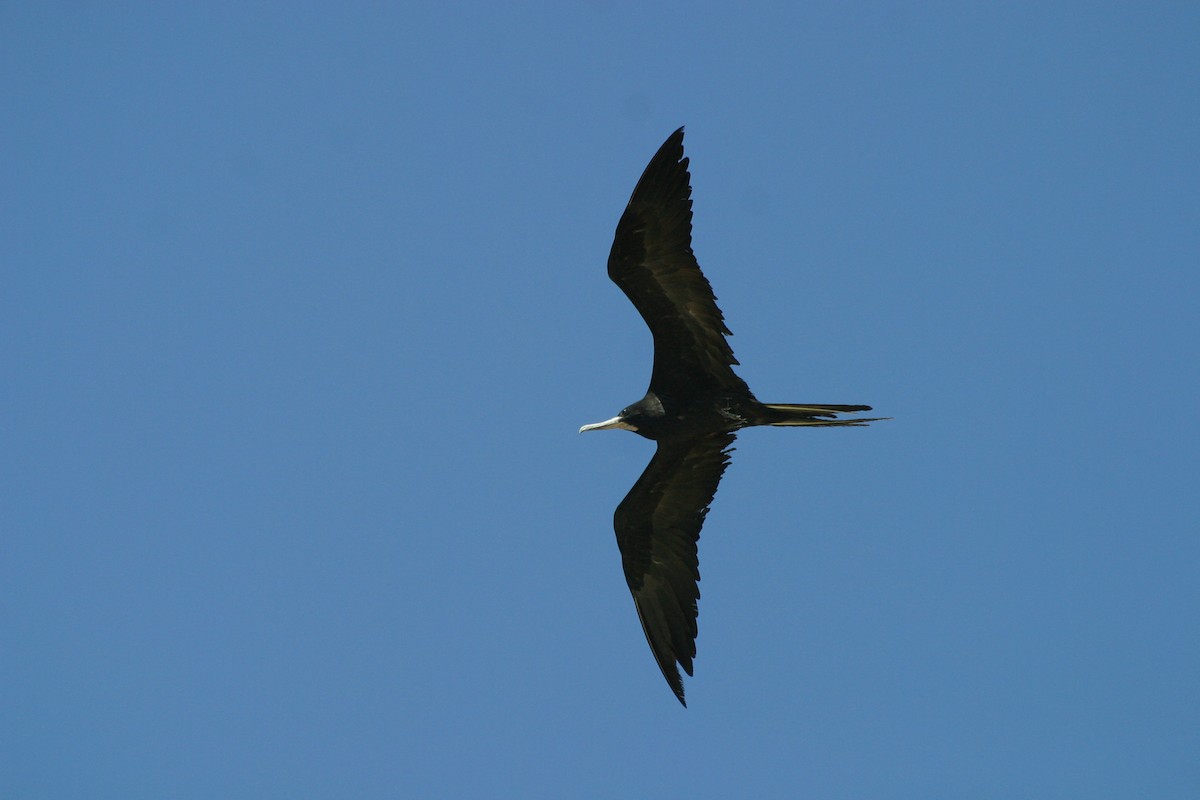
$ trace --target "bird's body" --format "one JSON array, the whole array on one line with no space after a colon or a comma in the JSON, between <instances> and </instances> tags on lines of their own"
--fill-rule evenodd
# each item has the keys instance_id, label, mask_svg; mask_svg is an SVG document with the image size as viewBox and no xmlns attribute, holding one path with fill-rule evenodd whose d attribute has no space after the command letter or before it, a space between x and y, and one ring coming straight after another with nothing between
<instances>
[{"instance_id":1,"label":"bird's body","mask_svg":"<svg viewBox=\"0 0 1200 800\"><path fill-rule=\"evenodd\" d=\"M659 443L654 458L613 515L625 575L647 639L668 684L686 706L678 664L691 676L695 647L699 573L696 545L703 522L727 462L736 431L749 426L849 426L865 424L873 419L838 419L836 414L871 410L865 405L797 405L760 403L732 368L737 362L725 337L730 334L712 291L691 250L691 188L680 128L667 139L645 170L618 225L608 264L608 275L629 297L651 330L654 341L654 361L649 390L644 397L605 422L584 426L579 430L626 429Z\"/></svg>"}]
</instances>

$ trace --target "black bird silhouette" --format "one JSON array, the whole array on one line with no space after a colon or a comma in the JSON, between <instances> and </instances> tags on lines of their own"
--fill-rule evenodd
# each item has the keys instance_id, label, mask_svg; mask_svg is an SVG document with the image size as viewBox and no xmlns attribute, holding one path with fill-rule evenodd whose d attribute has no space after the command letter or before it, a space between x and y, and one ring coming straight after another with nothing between
<instances>
[{"instance_id":1,"label":"black bird silhouette","mask_svg":"<svg viewBox=\"0 0 1200 800\"><path fill-rule=\"evenodd\" d=\"M665 141L644 171L619 222L608 261L608 275L635 305L653 334L654 354L651 380L645 396L608 421L582 426L580 430L626 429L658 443L653 459L615 512L614 525L625 576L650 648L669 686L682 704L686 705L678 664L692 677L699 598L697 544L701 528L728 461L736 431L748 426L854 426L877 420L865 418L837 419L837 414L872 410L867 405L761 404L731 367L738 364L725 337L731 334L691 248L691 186L681 127Z\"/></svg>"}]
</instances>

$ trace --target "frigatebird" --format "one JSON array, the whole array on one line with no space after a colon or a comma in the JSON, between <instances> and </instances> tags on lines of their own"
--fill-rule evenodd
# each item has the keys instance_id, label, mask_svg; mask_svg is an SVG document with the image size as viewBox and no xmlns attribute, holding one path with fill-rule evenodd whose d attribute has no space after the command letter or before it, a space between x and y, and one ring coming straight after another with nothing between
<instances>
[{"instance_id":1,"label":"frigatebird","mask_svg":"<svg viewBox=\"0 0 1200 800\"><path fill-rule=\"evenodd\" d=\"M684 689L677 665L692 677L699 601L697 544L700 531L728 461L737 430L752 426L859 426L877 418L838 418L839 414L872 410L868 405L776 404L760 403L732 367L738 363L725 337L731 334L691 248L691 186L681 127L665 141L644 171L618 224L608 261L608 275L632 302L652 332L654 352L651 380L645 396L607 421L582 426L580 430L626 429L658 443L655 456L614 513L614 525L624 571L647 641L671 690L685 707Z\"/></svg>"}]
</instances>

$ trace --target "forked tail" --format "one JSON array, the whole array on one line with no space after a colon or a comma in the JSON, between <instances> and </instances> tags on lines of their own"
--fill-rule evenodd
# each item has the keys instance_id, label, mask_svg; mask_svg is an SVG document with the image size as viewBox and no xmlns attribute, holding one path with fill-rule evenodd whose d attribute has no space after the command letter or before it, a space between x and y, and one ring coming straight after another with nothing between
<instances>
[{"instance_id":1,"label":"forked tail","mask_svg":"<svg viewBox=\"0 0 1200 800\"><path fill-rule=\"evenodd\" d=\"M857 426L890 418L864 418L842 419L836 418L839 413L852 413L872 410L870 406L863 405L773 404L761 404L766 411L760 424L776 426Z\"/></svg>"}]
</instances>

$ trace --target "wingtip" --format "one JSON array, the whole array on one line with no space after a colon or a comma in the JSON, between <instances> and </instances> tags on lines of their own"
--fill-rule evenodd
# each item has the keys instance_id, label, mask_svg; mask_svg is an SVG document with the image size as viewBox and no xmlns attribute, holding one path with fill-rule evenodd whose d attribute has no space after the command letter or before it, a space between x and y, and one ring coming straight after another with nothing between
<instances>
[{"instance_id":1,"label":"wingtip","mask_svg":"<svg viewBox=\"0 0 1200 800\"><path fill-rule=\"evenodd\" d=\"M688 706L685 698L685 688L676 670L674 680L664 672L664 677L667 677L667 681L672 692L681 705L685 708Z\"/></svg>"},{"instance_id":2,"label":"wingtip","mask_svg":"<svg viewBox=\"0 0 1200 800\"><path fill-rule=\"evenodd\" d=\"M685 689L682 678L674 659L669 664L659 663L660 668L668 686L678 701L686 708ZM692 673L690 668L685 665L685 670L690 677Z\"/></svg>"}]
</instances>

